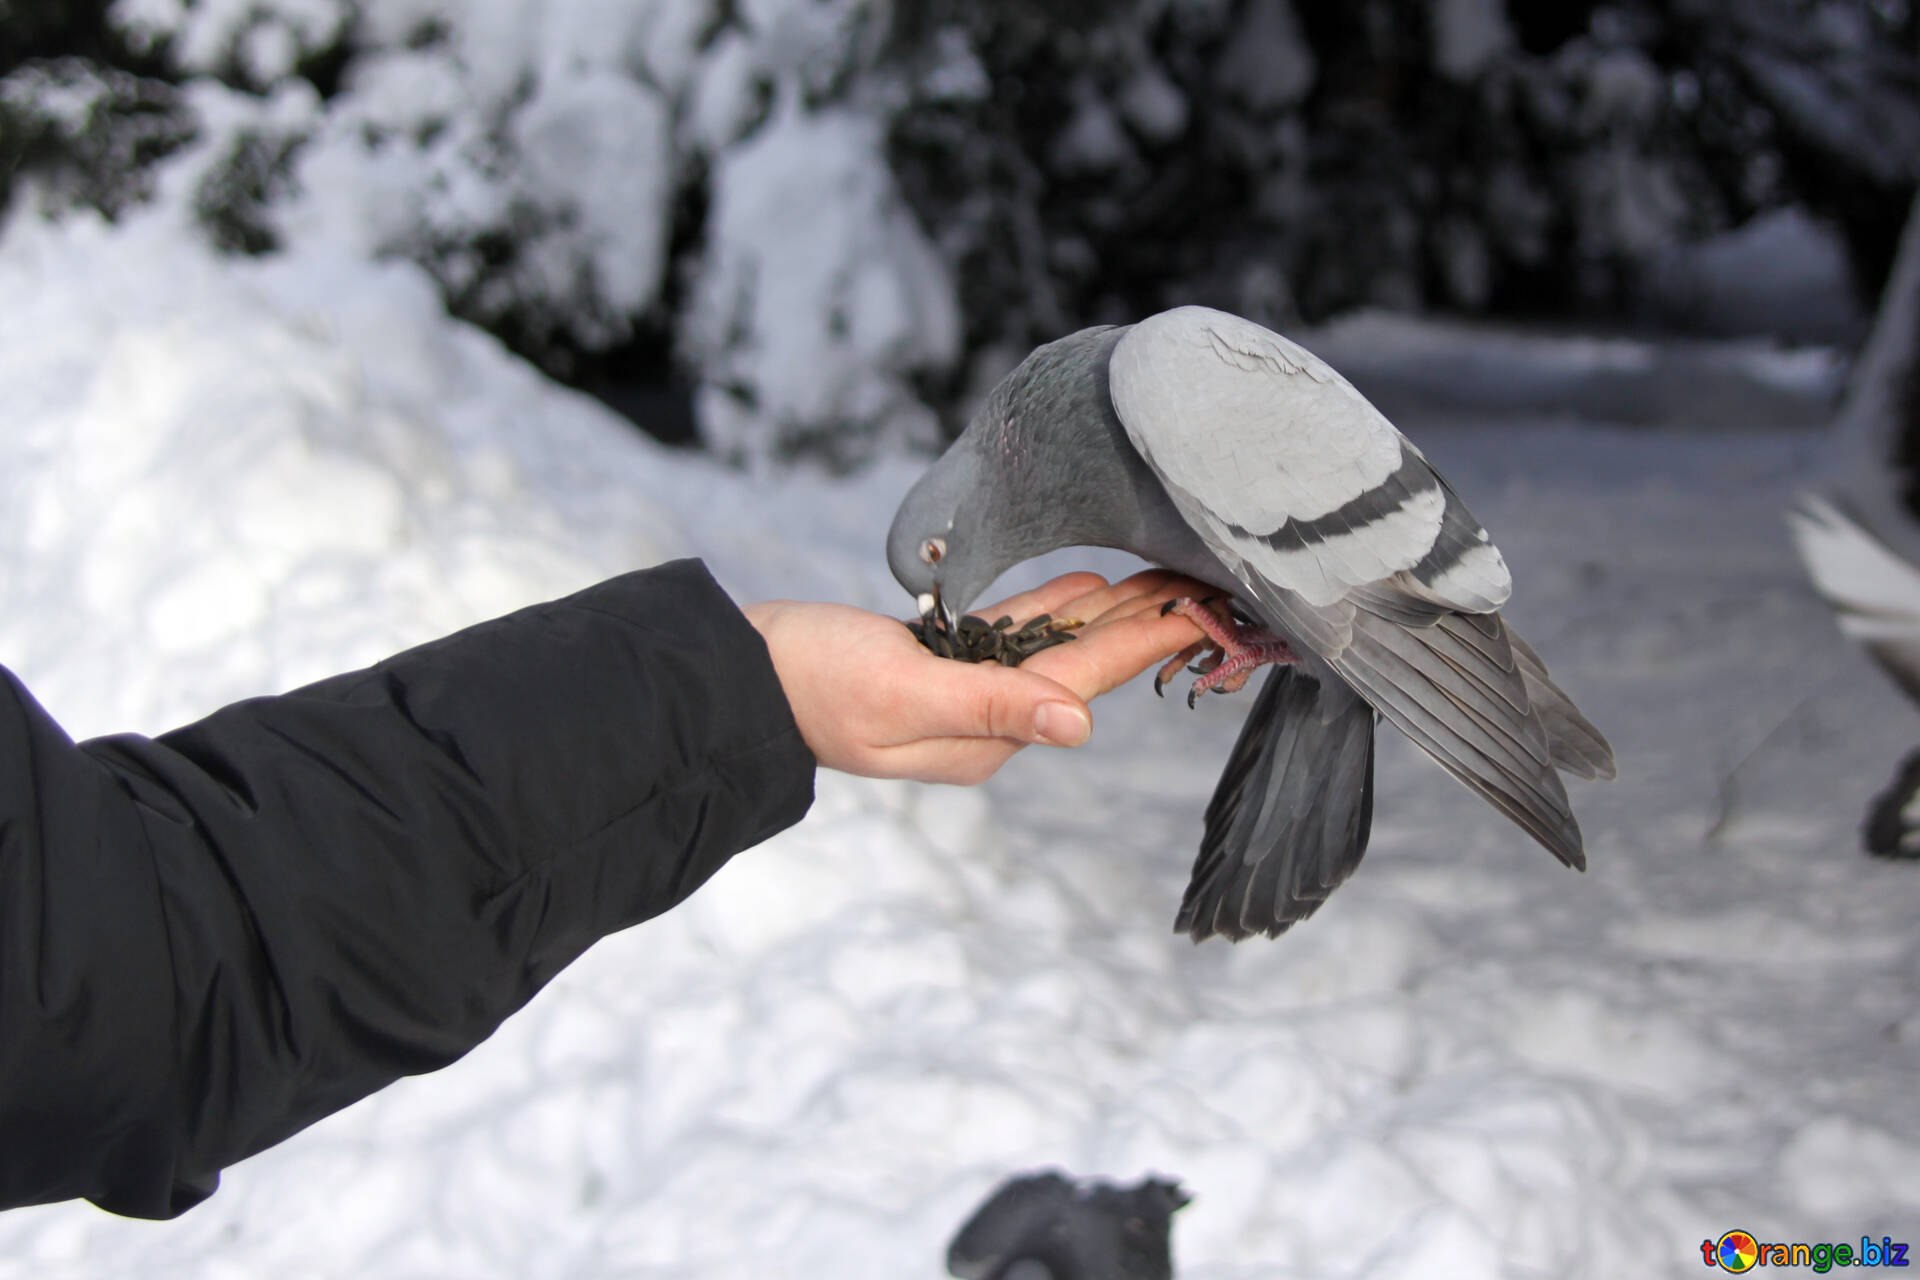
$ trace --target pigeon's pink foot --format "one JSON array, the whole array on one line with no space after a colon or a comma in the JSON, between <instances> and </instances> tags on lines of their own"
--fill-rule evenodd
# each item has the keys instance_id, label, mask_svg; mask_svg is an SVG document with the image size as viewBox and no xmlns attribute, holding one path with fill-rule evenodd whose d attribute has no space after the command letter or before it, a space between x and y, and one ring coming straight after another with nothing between
<instances>
[{"instance_id":1,"label":"pigeon's pink foot","mask_svg":"<svg viewBox=\"0 0 1920 1280\"><path fill-rule=\"evenodd\" d=\"M1217 667L1220 652L1207 640L1203 639L1183 649L1164 664L1154 677L1154 689L1157 695L1164 696L1162 692L1164 686L1177 676L1183 667L1187 667L1209 651L1213 651L1212 660ZM1198 673L1200 668L1196 666L1189 668Z\"/></svg>"},{"instance_id":2,"label":"pigeon's pink foot","mask_svg":"<svg viewBox=\"0 0 1920 1280\"><path fill-rule=\"evenodd\" d=\"M1160 669L1154 682L1157 695L1179 669L1208 649L1214 654L1194 668L1201 673L1190 688L1187 701L1192 708L1198 695L1205 692L1232 693L1242 689L1261 665L1293 663L1299 659L1284 638L1265 629L1239 624L1223 606L1218 612L1209 606L1214 602L1182 597L1163 606L1162 614L1177 614L1199 625L1206 638L1182 651Z\"/></svg>"}]
</instances>

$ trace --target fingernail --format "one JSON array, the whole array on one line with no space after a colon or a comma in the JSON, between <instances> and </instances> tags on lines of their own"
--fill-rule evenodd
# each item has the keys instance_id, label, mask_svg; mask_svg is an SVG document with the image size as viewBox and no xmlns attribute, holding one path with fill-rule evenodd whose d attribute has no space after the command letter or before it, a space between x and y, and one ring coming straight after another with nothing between
<instances>
[{"instance_id":1,"label":"fingernail","mask_svg":"<svg viewBox=\"0 0 1920 1280\"><path fill-rule=\"evenodd\" d=\"M1091 732L1091 722L1086 713L1073 705L1061 702L1047 702L1038 706L1035 717L1035 737L1046 744L1067 747L1076 747L1087 741Z\"/></svg>"}]
</instances>

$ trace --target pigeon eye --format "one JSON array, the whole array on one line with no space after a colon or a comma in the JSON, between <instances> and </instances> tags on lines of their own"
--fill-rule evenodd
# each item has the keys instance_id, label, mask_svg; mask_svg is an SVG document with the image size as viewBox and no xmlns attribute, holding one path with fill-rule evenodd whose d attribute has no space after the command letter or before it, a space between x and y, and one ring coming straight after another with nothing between
<instances>
[{"instance_id":1,"label":"pigeon eye","mask_svg":"<svg viewBox=\"0 0 1920 1280\"><path fill-rule=\"evenodd\" d=\"M920 557L926 564L933 565L939 563L946 553L946 541L942 538L935 537L925 541L920 549Z\"/></svg>"}]
</instances>

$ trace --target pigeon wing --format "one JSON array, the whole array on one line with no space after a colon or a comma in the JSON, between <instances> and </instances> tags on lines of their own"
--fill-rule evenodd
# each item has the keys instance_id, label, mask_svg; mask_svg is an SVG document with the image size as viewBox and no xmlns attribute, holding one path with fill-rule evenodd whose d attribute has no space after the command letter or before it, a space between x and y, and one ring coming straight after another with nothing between
<instances>
[{"instance_id":1,"label":"pigeon wing","mask_svg":"<svg viewBox=\"0 0 1920 1280\"><path fill-rule=\"evenodd\" d=\"M1498 608L1512 591L1506 564L1484 530L1416 448L1330 366L1283 337L1238 316L1187 306L1143 320L1118 340L1109 364L1110 395L1128 438L1166 485L1203 501L1212 535L1259 566L1264 577L1318 607L1333 604L1358 587L1386 582L1416 599L1476 613Z\"/></svg>"},{"instance_id":2,"label":"pigeon wing","mask_svg":"<svg viewBox=\"0 0 1920 1280\"><path fill-rule=\"evenodd\" d=\"M1373 711L1349 688L1329 674L1311 674L1295 665L1272 669L1247 717L1206 813L1204 837L1174 927L1198 942L1217 933L1236 941L1261 933L1273 938L1309 915L1354 871L1364 854L1369 835L1373 794Z\"/></svg>"},{"instance_id":3,"label":"pigeon wing","mask_svg":"<svg viewBox=\"0 0 1920 1280\"><path fill-rule=\"evenodd\" d=\"M1569 866L1585 866L1583 843L1556 766L1603 775L1612 771L1611 751L1496 612L1512 590L1504 561L1484 530L1412 445L1331 368L1277 334L1239 318L1200 308L1183 308L1140 323L1115 347L1110 380L1115 409L1130 440L1166 488L1176 507L1239 581L1265 618L1319 656L1363 698L1464 784L1475 790Z\"/></svg>"},{"instance_id":4,"label":"pigeon wing","mask_svg":"<svg viewBox=\"0 0 1920 1280\"><path fill-rule=\"evenodd\" d=\"M1842 630L1862 645L1913 699L1920 700L1920 570L1869 529L1847 503L1809 495L1789 515L1789 523L1802 558L1817 588L1837 613Z\"/></svg>"}]
</instances>

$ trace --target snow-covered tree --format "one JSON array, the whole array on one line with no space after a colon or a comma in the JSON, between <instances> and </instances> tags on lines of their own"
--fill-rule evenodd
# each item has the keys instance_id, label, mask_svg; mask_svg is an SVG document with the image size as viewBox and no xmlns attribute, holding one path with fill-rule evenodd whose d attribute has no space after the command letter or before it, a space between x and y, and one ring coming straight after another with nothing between
<instances>
[{"instance_id":1,"label":"snow-covered tree","mask_svg":"<svg viewBox=\"0 0 1920 1280\"><path fill-rule=\"evenodd\" d=\"M1835 238L1867 292L1883 275L1920 163L1920 24L1903 0L1364 0L1321 6L1290 0L920 0L526 0L481 4L420 0L99 0L11 6L0 44L0 189L54 214L80 204L113 215L167 192L227 251L293 253L321 240L423 268L450 307L563 379L604 390L642 382L678 382L708 444L740 460L814 454L845 465L903 440L928 440L1027 347L1084 323L1126 320L1179 301L1211 302L1280 325L1368 305L1491 313L1649 315L1684 324L1768 309L1703 303L1714 258L1676 265L1675 251L1769 213L1816 267Z\"/></svg>"}]
</instances>

